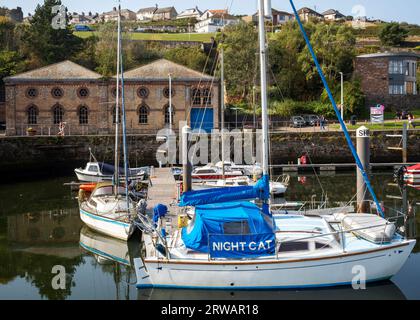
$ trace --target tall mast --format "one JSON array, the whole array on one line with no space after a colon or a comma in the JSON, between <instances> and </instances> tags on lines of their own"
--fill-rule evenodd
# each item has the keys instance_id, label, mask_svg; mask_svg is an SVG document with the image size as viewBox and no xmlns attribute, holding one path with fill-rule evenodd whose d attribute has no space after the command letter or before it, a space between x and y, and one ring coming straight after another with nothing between
<instances>
[{"instance_id":1,"label":"tall mast","mask_svg":"<svg viewBox=\"0 0 420 320\"><path fill-rule=\"evenodd\" d=\"M261 95L262 117L262 127L263 149L262 155L263 175L268 175L268 115L267 90L266 65L266 50L265 31L264 0L259 0L259 37L260 57Z\"/></svg>"},{"instance_id":2,"label":"tall mast","mask_svg":"<svg viewBox=\"0 0 420 320\"><path fill-rule=\"evenodd\" d=\"M173 124L172 114L172 76L169 72L169 109L168 107L169 115L169 127L171 133Z\"/></svg>"},{"instance_id":3,"label":"tall mast","mask_svg":"<svg viewBox=\"0 0 420 320\"><path fill-rule=\"evenodd\" d=\"M123 58L122 50L122 46L120 42L120 50L119 54L120 56L120 62L121 86L122 90L121 91L122 95L121 99L122 103L122 121L123 143L123 153L124 165L125 187L125 192L128 211L128 216L130 219L130 209L129 192L128 187L129 183L129 179L128 156L127 139L126 120L125 97L124 77ZM121 43L121 36L120 41Z\"/></svg>"},{"instance_id":4,"label":"tall mast","mask_svg":"<svg viewBox=\"0 0 420 320\"><path fill-rule=\"evenodd\" d=\"M120 92L119 88L120 84L120 61L121 41L120 36L121 38L121 28L120 5L119 3L118 12L118 19L117 26L118 24L117 37L117 65L116 88L116 95L115 118L115 155L114 164L115 168L114 177L114 192L116 196L118 194L119 178L119 152L118 145L119 123L120 119L119 118L119 106Z\"/></svg>"},{"instance_id":5,"label":"tall mast","mask_svg":"<svg viewBox=\"0 0 420 320\"><path fill-rule=\"evenodd\" d=\"M222 45L221 52L221 82L221 145L222 145L221 149L222 157L221 155L222 163L222 178L224 181L225 177L225 157L224 159L225 153L224 134L224 130L225 124L224 126L225 108L225 104L224 100L225 96L224 84L225 86L224 79L224 49Z\"/></svg>"}]
</instances>

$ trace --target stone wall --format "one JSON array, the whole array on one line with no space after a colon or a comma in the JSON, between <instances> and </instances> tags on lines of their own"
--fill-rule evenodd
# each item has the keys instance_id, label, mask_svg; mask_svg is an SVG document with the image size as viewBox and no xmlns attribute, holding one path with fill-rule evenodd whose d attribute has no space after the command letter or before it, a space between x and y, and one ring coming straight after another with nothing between
<instances>
[{"instance_id":1,"label":"stone wall","mask_svg":"<svg viewBox=\"0 0 420 320\"><path fill-rule=\"evenodd\" d=\"M89 158L89 146L99 161L113 161L114 151L114 137L110 135L104 136L79 136L57 137L8 137L0 138L0 173L4 176L16 177L26 175L31 177L42 172L48 172L55 175L72 174L75 167L84 165ZM271 164L286 164L292 160L295 164L297 160L305 151L309 154L313 163L354 163L353 158L342 133L334 132L324 133L273 133L271 137ZM156 158L156 151L163 142L157 142L155 135L134 135L127 138L130 155L130 166L157 165ZM402 158L401 152L386 149L390 146L398 146L400 138L387 138L386 134L392 133L388 132L373 132L371 140L371 161L375 163L382 162L401 162ZM420 162L420 130L410 130L408 147L409 162Z\"/></svg>"}]
</instances>

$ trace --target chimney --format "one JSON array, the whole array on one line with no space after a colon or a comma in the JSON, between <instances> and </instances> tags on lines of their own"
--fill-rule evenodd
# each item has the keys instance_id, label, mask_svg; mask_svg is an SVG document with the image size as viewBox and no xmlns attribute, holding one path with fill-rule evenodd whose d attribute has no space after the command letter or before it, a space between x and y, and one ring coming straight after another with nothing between
<instances>
[{"instance_id":1,"label":"chimney","mask_svg":"<svg viewBox=\"0 0 420 320\"><path fill-rule=\"evenodd\" d=\"M117 11L117 8L115 7L113 7L113 11Z\"/></svg>"}]
</instances>

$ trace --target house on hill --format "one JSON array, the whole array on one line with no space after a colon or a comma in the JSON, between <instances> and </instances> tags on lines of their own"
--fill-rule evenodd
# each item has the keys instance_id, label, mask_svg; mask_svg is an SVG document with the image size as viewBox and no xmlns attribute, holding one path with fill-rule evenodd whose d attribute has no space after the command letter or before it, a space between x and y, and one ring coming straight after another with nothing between
<instances>
[{"instance_id":1,"label":"house on hill","mask_svg":"<svg viewBox=\"0 0 420 320\"><path fill-rule=\"evenodd\" d=\"M330 21L334 21L344 19L347 17L338 11L333 9L329 9L331 10L328 10L323 13L322 14L325 20Z\"/></svg>"},{"instance_id":2,"label":"house on hill","mask_svg":"<svg viewBox=\"0 0 420 320\"><path fill-rule=\"evenodd\" d=\"M234 25L240 23L240 20L236 17L229 14L227 14L215 13L210 16L210 18L200 21L195 24L195 29L197 33L213 33L218 31L224 28L229 25Z\"/></svg>"},{"instance_id":3,"label":"house on hill","mask_svg":"<svg viewBox=\"0 0 420 320\"><path fill-rule=\"evenodd\" d=\"M104 22L113 21L117 21L118 19L118 11L116 7L114 7L112 11L106 12L101 15L101 17ZM135 21L137 17L135 12L132 11L128 9L122 9L121 12L121 19L127 21Z\"/></svg>"},{"instance_id":4,"label":"house on hill","mask_svg":"<svg viewBox=\"0 0 420 320\"><path fill-rule=\"evenodd\" d=\"M178 14L175 8L173 7L167 7L165 8L158 8L154 13L152 19L153 21L157 21L172 20L176 18Z\"/></svg>"},{"instance_id":5,"label":"house on hill","mask_svg":"<svg viewBox=\"0 0 420 320\"><path fill-rule=\"evenodd\" d=\"M207 10L203 12L201 16L200 16L198 20L203 21L201 20L206 20L210 18L214 15L216 14L223 15L223 14L225 15L229 14L228 10L226 9L215 9L211 10Z\"/></svg>"},{"instance_id":6,"label":"house on hill","mask_svg":"<svg viewBox=\"0 0 420 320\"><path fill-rule=\"evenodd\" d=\"M324 16L314 10L307 7L304 7L298 10L298 12L299 16L301 20L306 22L310 20L310 19L314 19L323 20L324 18Z\"/></svg>"},{"instance_id":7,"label":"house on hill","mask_svg":"<svg viewBox=\"0 0 420 320\"><path fill-rule=\"evenodd\" d=\"M203 13L196 7L194 8L188 9L182 12L178 15L176 19L197 19L197 20L201 17Z\"/></svg>"},{"instance_id":8,"label":"house on hill","mask_svg":"<svg viewBox=\"0 0 420 320\"><path fill-rule=\"evenodd\" d=\"M158 8L157 4L155 7L142 8L137 12L136 17L138 21L148 21L152 20L153 16Z\"/></svg>"},{"instance_id":9,"label":"house on hill","mask_svg":"<svg viewBox=\"0 0 420 320\"><path fill-rule=\"evenodd\" d=\"M272 9L272 19L271 19L274 26L284 24L289 21L294 20L294 15L290 13L284 11L280 11L275 9ZM256 24L258 23L258 12L257 12L251 16L247 16L242 19L246 22L251 22L251 21Z\"/></svg>"},{"instance_id":10,"label":"house on hill","mask_svg":"<svg viewBox=\"0 0 420 320\"><path fill-rule=\"evenodd\" d=\"M23 12L21 7L17 7L16 9L0 8L0 16L5 16L15 22L23 22L24 18Z\"/></svg>"}]
</instances>

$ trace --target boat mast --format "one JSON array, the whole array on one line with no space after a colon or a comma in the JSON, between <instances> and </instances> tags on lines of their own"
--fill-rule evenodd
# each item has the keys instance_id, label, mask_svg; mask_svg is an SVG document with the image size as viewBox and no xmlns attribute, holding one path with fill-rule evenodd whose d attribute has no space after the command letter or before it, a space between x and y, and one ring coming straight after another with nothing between
<instances>
[{"instance_id":1,"label":"boat mast","mask_svg":"<svg viewBox=\"0 0 420 320\"><path fill-rule=\"evenodd\" d=\"M224 102L225 95L224 84L225 86L224 79L224 49L222 45L221 52L221 56L220 54L221 62L221 149L222 157L221 155L222 163L222 178L224 181L225 177L225 153L224 134L224 130L225 124L224 126L225 108L225 100Z\"/></svg>"},{"instance_id":2,"label":"boat mast","mask_svg":"<svg viewBox=\"0 0 420 320\"><path fill-rule=\"evenodd\" d=\"M118 15L118 19L117 26L118 24L117 37L117 65L116 88L116 94L115 117L115 152L114 167L115 165L114 174L114 194L118 196L119 176L119 154L118 145L119 123L120 119L119 118L119 104L120 94L119 96L120 90L119 88L120 84L120 47L121 43L120 39L121 29L120 4L119 0Z\"/></svg>"},{"instance_id":3,"label":"boat mast","mask_svg":"<svg viewBox=\"0 0 420 320\"><path fill-rule=\"evenodd\" d=\"M120 34L119 41L119 49L120 65L121 85L122 91L121 89L122 98L121 96L122 108L122 123L123 145L123 153L124 165L125 187L126 202L127 204L128 216L130 219L130 206L128 186L129 182L128 156L127 144L126 121L125 97L124 80L123 56L122 51L121 38ZM119 4L119 29L121 34L121 7Z\"/></svg>"},{"instance_id":4,"label":"boat mast","mask_svg":"<svg viewBox=\"0 0 420 320\"><path fill-rule=\"evenodd\" d=\"M266 51L265 28L264 1L265 0L258 0L259 4L259 37L260 57L261 95L262 117L262 136L263 142L262 155L263 175L268 175L268 115L267 91L266 62Z\"/></svg>"}]
</instances>

